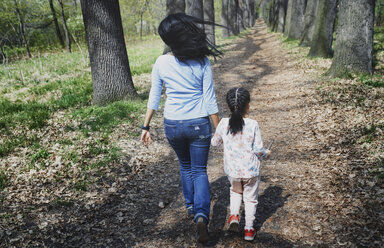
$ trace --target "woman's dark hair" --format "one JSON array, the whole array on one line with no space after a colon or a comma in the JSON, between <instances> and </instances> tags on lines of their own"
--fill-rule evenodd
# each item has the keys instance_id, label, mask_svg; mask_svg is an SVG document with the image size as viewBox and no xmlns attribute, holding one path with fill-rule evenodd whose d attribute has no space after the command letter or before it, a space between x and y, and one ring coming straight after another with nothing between
<instances>
[{"instance_id":1,"label":"woman's dark hair","mask_svg":"<svg viewBox=\"0 0 384 248\"><path fill-rule=\"evenodd\" d=\"M248 104L250 101L250 95L248 91L244 88L240 87L240 88L236 87L231 89L227 92L226 99L229 108L231 112L230 118L229 121L229 130L228 132L232 133L234 135L237 133L242 131L244 123L243 116L246 112Z\"/></svg>"},{"instance_id":2,"label":"woman's dark hair","mask_svg":"<svg viewBox=\"0 0 384 248\"><path fill-rule=\"evenodd\" d=\"M158 28L158 33L167 46L168 45L176 58L181 61L185 62L188 60L203 60L205 56L212 55L215 57L223 54L212 44L208 41L204 29L197 24L208 25L218 25L212 22L202 20L198 18L181 13L169 14L160 24Z\"/></svg>"}]
</instances>

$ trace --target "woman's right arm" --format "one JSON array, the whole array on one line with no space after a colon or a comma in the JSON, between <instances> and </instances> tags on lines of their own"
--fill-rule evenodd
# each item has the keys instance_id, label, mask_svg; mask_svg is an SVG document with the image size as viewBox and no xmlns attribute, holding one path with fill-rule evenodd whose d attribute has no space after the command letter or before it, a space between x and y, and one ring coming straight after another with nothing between
<instances>
[{"instance_id":1,"label":"woman's right arm","mask_svg":"<svg viewBox=\"0 0 384 248\"><path fill-rule=\"evenodd\" d=\"M148 147L148 145L152 142L149 130L150 121L151 121L153 114L155 110L158 110L160 102L162 87L163 83L161 79L159 74L157 60L152 71L152 82L147 107L147 109L144 122L143 127L148 127L148 130L142 130L141 139L144 145Z\"/></svg>"}]
</instances>

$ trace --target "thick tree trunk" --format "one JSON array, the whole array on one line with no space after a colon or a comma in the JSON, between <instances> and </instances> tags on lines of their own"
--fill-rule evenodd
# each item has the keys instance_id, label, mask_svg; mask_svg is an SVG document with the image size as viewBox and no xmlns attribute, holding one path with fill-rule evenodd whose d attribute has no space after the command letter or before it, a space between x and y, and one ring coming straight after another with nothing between
<instances>
[{"instance_id":1,"label":"thick tree trunk","mask_svg":"<svg viewBox=\"0 0 384 248\"><path fill-rule=\"evenodd\" d=\"M187 14L202 19L204 18L203 5L203 0L186 0L186 4Z\"/></svg>"},{"instance_id":2,"label":"thick tree trunk","mask_svg":"<svg viewBox=\"0 0 384 248\"><path fill-rule=\"evenodd\" d=\"M294 0L288 0L286 15L285 19L284 30L284 35L288 36L290 30L291 24L292 14L293 10L293 6Z\"/></svg>"},{"instance_id":3,"label":"thick tree trunk","mask_svg":"<svg viewBox=\"0 0 384 248\"><path fill-rule=\"evenodd\" d=\"M54 25L55 23L56 34L62 47L64 48L65 46L62 34L61 33L58 22L56 15L56 12L53 4L53 0L49 0L49 3L53 19Z\"/></svg>"},{"instance_id":4,"label":"thick tree trunk","mask_svg":"<svg viewBox=\"0 0 384 248\"><path fill-rule=\"evenodd\" d=\"M334 26L336 15L337 4L338 0L328 0L326 1L319 1L318 8L316 16L314 32L312 38L311 47L308 56L315 57L322 57L326 58L328 57L332 57L332 48L333 38Z\"/></svg>"},{"instance_id":5,"label":"thick tree trunk","mask_svg":"<svg viewBox=\"0 0 384 248\"><path fill-rule=\"evenodd\" d=\"M91 65L93 84L93 100L95 104L102 105L118 100L129 99L137 97L137 93L134 87L131 75L124 37L119 5L119 1L81 0L81 5Z\"/></svg>"},{"instance_id":6,"label":"thick tree trunk","mask_svg":"<svg viewBox=\"0 0 384 248\"><path fill-rule=\"evenodd\" d=\"M251 15L250 10L250 0L242 0L244 1L243 6L244 4L244 23L247 28L251 27L250 22Z\"/></svg>"},{"instance_id":7,"label":"thick tree trunk","mask_svg":"<svg viewBox=\"0 0 384 248\"><path fill-rule=\"evenodd\" d=\"M373 42L374 20L374 8L375 4L374 0L356 0L352 1L348 0L340 0L338 22L335 46L335 52L331 67L327 74L338 77L344 76L348 73L367 73L371 74L373 71L373 67L372 63L373 59Z\"/></svg>"},{"instance_id":8,"label":"thick tree trunk","mask_svg":"<svg viewBox=\"0 0 384 248\"><path fill-rule=\"evenodd\" d=\"M272 4L270 8L269 25L272 31L274 32L278 31L279 21L280 23L280 16L279 18L280 11L283 7L283 4L284 0L272 0L274 1L270 3Z\"/></svg>"},{"instance_id":9,"label":"thick tree trunk","mask_svg":"<svg viewBox=\"0 0 384 248\"><path fill-rule=\"evenodd\" d=\"M311 44L315 26L316 15L317 11L318 3L319 0L309 0L307 4L304 21L304 26L302 34L300 38L300 46L310 46Z\"/></svg>"},{"instance_id":10,"label":"thick tree trunk","mask_svg":"<svg viewBox=\"0 0 384 248\"><path fill-rule=\"evenodd\" d=\"M71 53L71 44L69 32L67 25L64 11L63 0L58 0L58 1L60 5L61 10L61 14L63 25L65 35L66 39L66 47L68 52Z\"/></svg>"},{"instance_id":11,"label":"thick tree trunk","mask_svg":"<svg viewBox=\"0 0 384 248\"><path fill-rule=\"evenodd\" d=\"M255 10L256 6L255 4L255 0L248 0L250 15L249 20L249 26L252 27L254 26L256 18L256 14Z\"/></svg>"},{"instance_id":12,"label":"thick tree trunk","mask_svg":"<svg viewBox=\"0 0 384 248\"><path fill-rule=\"evenodd\" d=\"M19 21L20 34L21 34L22 41L25 46L28 57L30 58L32 57L30 51L29 46L25 33L25 25L22 17L21 14L20 10L18 6L17 0L14 0L15 7L15 11L18 19Z\"/></svg>"},{"instance_id":13,"label":"thick tree trunk","mask_svg":"<svg viewBox=\"0 0 384 248\"><path fill-rule=\"evenodd\" d=\"M238 0L237 17L237 24L239 31L240 32L241 32L246 29L245 20L245 11L246 13L245 7L244 0Z\"/></svg>"},{"instance_id":14,"label":"thick tree trunk","mask_svg":"<svg viewBox=\"0 0 384 248\"><path fill-rule=\"evenodd\" d=\"M303 30L304 26L305 9L306 9L307 0L293 0L293 5L291 17L291 21L289 30L288 34L288 38L295 39L299 39Z\"/></svg>"},{"instance_id":15,"label":"thick tree trunk","mask_svg":"<svg viewBox=\"0 0 384 248\"><path fill-rule=\"evenodd\" d=\"M229 21L228 10L229 0L222 0L221 18L222 24L224 26L230 28ZM229 37L230 35L230 30L225 28L222 28L222 36L225 37Z\"/></svg>"},{"instance_id":16,"label":"thick tree trunk","mask_svg":"<svg viewBox=\"0 0 384 248\"><path fill-rule=\"evenodd\" d=\"M229 0L228 16L230 32L231 34L235 35L239 34L238 17L238 0Z\"/></svg>"},{"instance_id":17,"label":"thick tree trunk","mask_svg":"<svg viewBox=\"0 0 384 248\"><path fill-rule=\"evenodd\" d=\"M186 6L185 1L186 0L166 0L166 9L167 15L171 14L180 13L185 13Z\"/></svg>"},{"instance_id":18,"label":"thick tree trunk","mask_svg":"<svg viewBox=\"0 0 384 248\"><path fill-rule=\"evenodd\" d=\"M277 30L275 31L283 33L284 32L284 28L286 16L288 0L280 0L279 3L280 3L278 7L278 17Z\"/></svg>"},{"instance_id":19,"label":"thick tree trunk","mask_svg":"<svg viewBox=\"0 0 384 248\"><path fill-rule=\"evenodd\" d=\"M204 0L204 20L206 20L214 23L215 22L215 18L214 13L215 15L214 8L214 0ZM215 45L215 26L213 25L205 25L205 29L207 36L208 40L211 44Z\"/></svg>"}]
</instances>

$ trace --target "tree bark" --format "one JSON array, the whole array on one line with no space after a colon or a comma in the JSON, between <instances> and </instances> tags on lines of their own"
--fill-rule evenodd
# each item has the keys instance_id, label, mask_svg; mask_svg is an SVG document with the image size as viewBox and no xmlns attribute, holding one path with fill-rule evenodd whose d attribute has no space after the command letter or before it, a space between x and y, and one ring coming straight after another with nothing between
<instances>
[{"instance_id":1,"label":"tree bark","mask_svg":"<svg viewBox=\"0 0 384 248\"><path fill-rule=\"evenodd\" d=\"M226 27L230 28L229 21L228 9L229 5L229 0L222 0L222 4L221 15L222 25ZM225 37L229 37L230 35L230 30L225 28L222 28L222 36Z\"/></svg>"},{"instance_id":2,"label":"tree bark","mask_svg":"<svg viewBox=\"0 0 384 248\"><path fill-rule=\"evenodd\" d=\"M267 25L269 26L270 24L270 15L271 1L274 1L272 0L262 0L261 5L261 16L264 20Z\"/></svg>"},{"instance_id":3,"label":"tree bark","mask_svg":"<svg viewBox=\"0 0 384 248\"><path fill-rule=\"evenodd\" d=\"M236 35L239 34L238 17L238 0L229 0L228 17L229 22L230 34Z\"/></svg>"},{"instance_id":4,"label":"tree bark","mask_svg":"<svg viewBox=\"0 0 384 248\"><path fill-rule=\"evenodd\" d=\"M166 9L167 15L171 14L180 13L185 13L186 6L185 1L186 0L166 0Z\"/></svg>"},{"instance_id":5,"label":"tree bark","mask_svg":"<svg viewBox=\"0 0 384 248\"><path fill-rule=\"evenodd\" d=\"M204 20L206 20L214 23L215 22L214 1L215 0L204 0ZM207 35L208 40L211 44L215 45L215 26L213 25L205 25L205 31Z\"/></svg>"},{"instance_id":6,"label":"tree bark","mask_svg":"<svg viewBox=\"0 0 384 248\"><path fill-rule=\"evenodd\" d=\"M356 0L352 1L348 0L340 0L338 22L335 45L335 52L331 67L327 74L337 77L342 77L349 73L373 73L373 67L372 63L373 59L373 42L374 20L374 12L375 0Z\"/></svg>"},{"instance_id":7,"label":"tree bark","mask_svg":"<svg viewBox=\"0 0 384 248\"><path fill-rule=\"evenodd\" d=\"M337 4L338 0L328 0L326 1L319 1L318 8L316 16L314 32L312 37L312 41L310 46L310 50L308 56L315 57L322 57L326 58L328 57L332 57L332 48L333 38L334 26L336 15Z\"/></svg>"},{"instance_id":8,"label":"tree bark","mask_svg":"<svg viewBox=\"0 0 384 248\"><path fill-rule=\"evenodd\" d=\"M290 26L288 34L288 38L295 39L299 39L303 30L304 26L304 19L307 0L294 0L293 3L291 18Z\"/></svg>"},{"instance_id":9,"label":"tree bark","mask_svg":"<svg viewBox=\"0 0 384 248\"><path fill-rule=\"evenodd\" d=\"M49 3L53 19L54 25L55 23L56 34L63 49L65 46L62 34L61 33L58 22L56 15L56 12L53 4L53 0L49 0Z\"/></svg>"},{"instance_id":10,"label":"tree bark","mask_svg":"<svg viewBox=\"0 0 384 248\"><path fill-rule=\"evenodd\" d=\"M288 0L280 0L279 3L280 3L278 7L278 20L277 27L276 31L279 32L283 33L284 32L284 28L286 17L287 8Z\"/></svg>"},{"instance_id":11,"label":"tree bark","mask_svg":"<svg viewBox=\"0 0 384 248\"><path fill-rule=\"evenodd\" d=\"M90 59L93 83L93 97L94 104L103 105L118 100L131 99L137 97L137 93L134 87L130 70L126 47L124 37L119 5L119 1L81 0L81 7L83 15L84 24Z\"/></svg>"},{"instance_id":12,"label":"tree bark","mask_svg":"<svg viewBox=\"0 0 384 248\"><path fill-rule=\"evenodd\" d=\"M252 27L254 26L256 18L256 14L255 9L256 5L255 4L255 0L248 0L249 8L249 26Z\"/></svg>"},{"instance_id":13,"label":"tree bark","mask_svg":"<svg viewBox=\"0 0 384 248\"><path fill-rule=\"evenodd\" d=\"M286 15L285 19L284 30L284 35L288 36L290 30L293 7L294 0L288 0Z\"/></svg>"},{"instance_id":14,"label":"tree bark","mask_svg":"<svg viewBox=\"0 0 384 248\"><path fill-rule=\"evenodd\" d=\"M19 21L19 25L21 37L26 49L28 57L30 58L32 57L30 51L29 46L25 33L25 25L23 19L21 15L20 9L19 9L17 0L14 0L15 7L15 11L18 19Z\"/></svg>"},{"instance_id":15,"label":"tree bark","mask_svg":"<svg viewBox=\"0 0 384 248\"><path fill-rule=\"evenodd\" d=\"M240 32L241 32L246 29L245 20L245 7L244 0L238 0L237 15L237 24L239 31Z\"/></svg>"},{"instance_id":16,"label":"tree bark","mask_svg":"<svg viewBox=\"0 0 384 248\"><path fill-rule=\"evenodd\" d=\"M193 16L198 17L196 18L204 19L203 4L203 0L187 0L186 2L187 14Z\"/></svg>"},{"instance_id":17,"label":"tree bark","mask_svg":"<svg viewBox=\"0 0 384 248\"><path fill-rule=\"evenodd\" d=\"M67 25L64 11L63 0L58 0L59 4L60 4L62 20L63 22L63 26L66 39L66 47L68 52L71 53L71 44L69 32Z\"/></svg>"},{"instance_id":18,"label":"tree bark","mask_svg":"<svg viewBox=\"0 0 384 248\"><path fill-rule=\"evenodd\" d=\"M316 15L317 11L318 3L319 0L310 0L307 5L305 15L304 22L304 26L302 34L300 38L300 46L310 46L311 44L315 26Z\"/></svg>"}]
</instances>

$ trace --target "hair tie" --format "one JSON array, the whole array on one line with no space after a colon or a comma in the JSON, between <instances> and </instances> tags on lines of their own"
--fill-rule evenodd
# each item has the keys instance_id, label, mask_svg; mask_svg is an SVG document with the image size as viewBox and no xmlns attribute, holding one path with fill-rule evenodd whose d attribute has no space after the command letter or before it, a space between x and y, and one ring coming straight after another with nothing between
<instances>
[{"instance_id":1,"label":"hair tie","mask_svg":"<svg viewBox=\"0 0 384 248\"><path fill-rule=\"evenodd\" d=\"M239 88L236 89L235 98L235 106L237 106L237 95Z\"/></svg>"}]
</instances>

